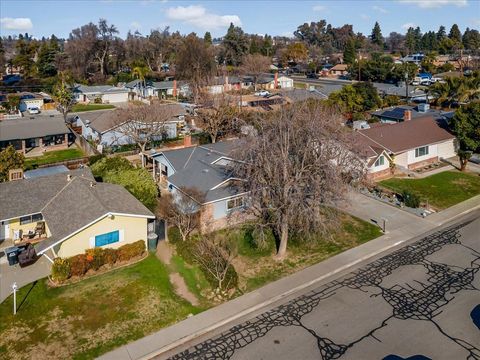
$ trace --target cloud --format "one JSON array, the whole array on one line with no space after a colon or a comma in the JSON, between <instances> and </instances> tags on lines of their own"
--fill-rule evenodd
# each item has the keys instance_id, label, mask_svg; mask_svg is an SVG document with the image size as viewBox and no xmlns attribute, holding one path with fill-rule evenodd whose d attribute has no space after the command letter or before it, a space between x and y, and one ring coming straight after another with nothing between
<instances>
[{"instance_id":1,"label":"cloud","mask_svg":"<svg viewBox=\"0 0 480 360\"><path fill-rule=\"evenodd\" d=\"M205 30L225 27L232 23L235 25L241 25L241 21L238 15L219 15L207 12L207 11L202 5L192 5L188 6L180 6L168 8L166 12L168 19L181 21Z\"/></svg>"},{"instance_id":2,"label":"cloud","mask_svg":"<svg viewBox=\"0 0 480 360\"><path fill-rule=\"evenodd\" d=\"M133 21L132 23L131 21L130 28L133 30L140 30L142 26L141 25L139 22L135 21Z\"/></svg>"},{"instance_id":3,"label":"cloud","mask_svg":"<svg viewBox=\"0 0 480 360\"><path fill-rule=\"evenodd\" d=\"M390 12L386 9L376 5L375 5L371 7L373 8L372 9L379 12L385 14Z\"/></svg>"},{"instance_id":4,"label":"cloud","mask_svg":"<svg viewBox=\"0 0 480 360\"><path fill-rule=\"evenodd\" d=\"M312 7L313 11L317 12L321 12L326 10L326 7L322 5L316 5Z\"/></svg>"},{"instance_id":5,"label":"cloud","mask_svg":"<svg viewBox=\"0 0 480 360\"><path fill-rule=\"evenodd\" d=\"M402 27L404 30L408 30L410 28L415 28L418 26L414 23L409 22L411 23L406 23L402 25Z\"/></svg>"},{"instance_id":6,"label":"cloud","mask_svg":"<svg viewBox=\"0 0 480 360\"><path fill-rule=\"evenodd\" d=\"M369 20L370 18L370 16L362 13L361 15L360 13L360 18L364 20Z\"/></svg>"},{"instance_id":7,"label":"cloud","mask_svg":"<svg viewBox=\"0 0 480 360\"><path fill-rule=\"evenodd\" d=\"M448 5L454 5L458 7L462 7L467 6L468 2L467 0L399 0L399 2L403 3L412 4L416 5L421 8L437 8L442 7Z\"/></svg>"},{"instance_id":8,"label":"cloud","mask_svg":"<svg viewBox=\"0 0 480 360\"><path fill-rule=\"evenodd\" d=\"M0 23L3 28L9 30L28 30L33 28L33 26L32 22L30 18L12 18L6 17L0 19Z\"/></svg>"}]
</instances>

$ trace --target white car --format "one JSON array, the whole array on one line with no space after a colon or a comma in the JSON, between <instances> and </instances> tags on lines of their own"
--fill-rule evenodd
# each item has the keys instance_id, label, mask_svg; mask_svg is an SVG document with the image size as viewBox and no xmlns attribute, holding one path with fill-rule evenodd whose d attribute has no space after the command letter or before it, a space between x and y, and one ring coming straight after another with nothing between
<instances>
[{"instance_id":1,"label":"white car","mask_svg":"<svg viewBox=\"0 0 480 360\"><path fill-rule=\"evenodd\" d=\"M28 111L29 114L39 114L40 112L39 108L37 107L31 107L33 108L29 108Z\"/></svg>"},{"instance_id":2,"label":"white car","mask_svg":"<svg viewBox=\"0 0 480 360\"><path fill-rule=\"evenodd\" d=\"M270 93L269 92L265 90L260 90L262 91L255 92L255 94L253 95L258 96L262 96L262 97L270 95Z\"/></svg>"}]
</instances>

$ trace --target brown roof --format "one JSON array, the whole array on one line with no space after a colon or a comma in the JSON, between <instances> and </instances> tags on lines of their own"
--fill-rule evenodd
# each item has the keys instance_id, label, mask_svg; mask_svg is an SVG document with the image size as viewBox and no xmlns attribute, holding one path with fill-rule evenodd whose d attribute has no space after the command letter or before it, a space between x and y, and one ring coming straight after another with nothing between
<instances>
[{"instance_id":1,"label":"brown roof","mask_svg":"<svg viewBox=\"0 0 480 360\"><path fill-rule=\"evenodd\" d=\"M338 71L346 71L348 67L348 65L346 64L338 64L334 66L329 70Z\"/></svg>"},{"instance_id":2,"label":"brown roof","mask_svg":"<svg viewBox=\"0 0 480 360\"><path fill-rule=\"evenodd\" d=\"M442 120L431 117L423 117L416 119L394 124L386 124L368 129L360 130L358 132L370 141L387 150L393 153L398 153L419 147L436 143L456 138L452 134L445 129L445 125Z\"/></svg>"}]
</instances>

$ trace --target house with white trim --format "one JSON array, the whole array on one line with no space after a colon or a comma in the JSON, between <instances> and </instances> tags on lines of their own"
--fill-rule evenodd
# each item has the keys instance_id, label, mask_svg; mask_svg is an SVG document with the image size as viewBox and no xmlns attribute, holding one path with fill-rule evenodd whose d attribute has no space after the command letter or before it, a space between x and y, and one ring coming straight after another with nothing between
<instances>
[{"instance_id":1,"label":"house with white trim","mask_svg":"<svg viewBox=\"0 0 480 360\"><path fill-rule=\"evenodd\" d=\"M211 144L186 147L179 149L164 151L152 155L154 163L154 176L161 185L177 196L185 196L185 189L195 189L204 196L200 204L202 210L201 217L202 228L209 231L225 227L245 220L245 211L247 204L247 194L238 184L243 180L233 177L231 165L237 160L232 158L232 152L240 145L240 140L228 140Z\"/></svg>"},{"instance_id":2,"label":"house with white trim","mask_svg":"<svg viewBox=\"0 0 480 360\"><path fill-rule=\"evenodd\" d=\"M89 86L80 84L76 84L73 88L73 92L74 98L78 103L101 103L105 104L118 103L128 102L129 90L125 88L121 87L117 87L108 85L99 85Z\"/></svg>"},{"instance_id":3,"label":"house with white trim","mask_svg":"<svg viewBox=\"0 0 480 360\"><path fill-rule=\"evenodd\" d=\"M73 171L57 173L56 174L0 183L0 203L9 205L0 207L0 241L19 245L29 242L33 244L38 255L45 255L52 263L55 257L68 257L83 253L88 249L97 247L114 248L143 239L146 245L149 224L156 218L149 210L123 187L113 184L96 182L89 169L79 169Z\"/></svg>"}]
</instances>

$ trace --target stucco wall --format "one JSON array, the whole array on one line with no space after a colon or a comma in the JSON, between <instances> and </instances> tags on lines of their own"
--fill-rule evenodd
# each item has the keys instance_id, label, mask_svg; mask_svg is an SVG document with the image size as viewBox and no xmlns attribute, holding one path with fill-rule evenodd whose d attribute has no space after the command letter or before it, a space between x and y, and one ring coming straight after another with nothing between
<instances>
[{"instance_id":1,"label":"stucco wall","mask_svg":"<svg viewBox=\"0 0 480 360\"><path fill-rule=\"evenodd\" d=\"M415 149L409 150L408 153L408 164L411 165L411 164L420 162L428 160L437 157L437 146L438 145L434 144L432 145L428 145L429 149L428 154L423 156L417 157L415 157Z\"/></svg>"},{"instance_id":2,"label":"stucco wall","mask_svg":"<svg viewBox=\"0 0 480 360\"><path fill-rule=\"evenodd\" d=\"M128 100L128 92L125 92L121 93L113 93L103 94L102 98L102 102L105 103L110 103L127 102Z\"/></svg>"},{"instance_id":3,"label":"stucco wall","mask_svg":"<svg viewBox=\"0 0 480 360\"><path fill-rule=\"evenodd\" d=\"M438 144L437 147L437 153L439 158L443 158L445 159L456 156L455 145L454 139L452 139Z\"/></svg>"},{"instance_id":4,"label":"stucco wall","mask_svg":"<svg viewBox=\"0 0 480 360\"><path fill-rule=\"evenodd\" d=\"M388 159L385 155L381 155L384 157L384 163L383 165L375 166L375 164L373 164L369 167L368 172L370 173L374 173L383 171L387 169L389 169L389 164L390 164Z\"/></svg>"},{"instance_id":5,"label":"stucco wall","mask_svg":"<svg viewBox=\"0 0 480 360\"><path fill-rule=\"evenodd\" d=\"M93 248L95 236L118 230L120 231L120 241L116 243L105 246L103 247L117 248L128 243L147 239L147 224L148 220L145 218L122 216L114 216L113 219L106 217L66 240L55 249L59 257L68 257L84 253L86 249Z\"/></svg>"},{"instance_id":6,"label":"stucco wall","mask_svg":"<svg viewBox=\"0 0 480 360\"><path fill-rule=\"evenodd\" d=\"M37 222L36 221L26 224L21 225L20 222L20 218L15 219L9 220L9 233L6 238L14 238L14 231L18 230L22 230L23 234L26 234L30 230L34 231L37 224ZM51 234L48 228L47 223L45 227L46 231L47 237L51 236Z\"/></svg>"}]
</instances>

